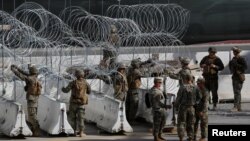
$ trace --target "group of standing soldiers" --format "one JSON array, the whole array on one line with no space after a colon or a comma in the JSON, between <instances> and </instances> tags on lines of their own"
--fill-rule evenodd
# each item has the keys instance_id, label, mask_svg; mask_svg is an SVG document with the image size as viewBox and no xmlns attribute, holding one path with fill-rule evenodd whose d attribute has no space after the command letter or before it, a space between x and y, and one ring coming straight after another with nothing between
<instances>
[{"instance_id":1,"label":"group of standing soldiers","mask_svg":"<svg viewBox=\"0 0 250 141\"><path fill-rule=\"evenodd\" d=\"M190 59L186 58L180 58L180 60L182 67L178 74L168 72L168 77L179 80L180 86L177 96L175 107L178 111L177 129L180 141L182 141L184 137L184 131L187 130L188 140L192 141L196 139L196 134L198 127L199 119L201 122L201 137L200 141L204 141L207 136L207 122L208 118L207 115L209 92L212 91L213 106L213 110L216 110L218 101L218 71L224 70L224 65L221 60L216 54L216 49L212 47L208 49L209 55L204 57L200 62L200 66L203 71L203 78L199 78L197 81L197 87L194 83L194 78L189 67ZM133 122L137 112L139 101L139 89L141 85L141 80L142 74L139 70L140 65L140 61L135 59L132 62L127 74L125 72L125 64L118 64L117 71L110 75L114 90L114 98L126 102L126 111L129 122ZM70 105L69 110L69 120L75 131L75 135L77 135L76 129L79 129L80 136L85 136L84 129L84 119L85 109L84 105L88 104L88 98L87 94L90 94L91 90L90 86L84 78L84 72L76 69L75 73L76 79L69 83L67 87L61 89L66 93L71 91ZM37 114L38 98L41 92L41 85L37 79L38 73L37 69L33 66L29 66L29 74L14 65L13 64L10 69L22 80L26 82L25 91L27 92L28 118L34 135L39 137L39 125L37 119ZM150 101L152 106L153 120L153 135L155 141L160 141L165 140L162 136L162 128L164 127L166 119L165 114L165 110L172 107L164 104L164 97L163 93L160 89L162 82L161 78L156 77L154 80L154 85L150 91ZM232 48L234 56L230 62L229 67L233 75L232 75L234 95L234 107L231 111L241 111L241 96L240 92L244 81L244 74L247 67L245 59L239 55L241 51L238 47ZM112 29L112 33L115 35L110 39L116 39L110 43L117 42L116 35L116 29ZM112 68L116 61L116 60L110 62ZM78 128L76 124L76 123L78 120Z\"/></svg>"}]
</instances>

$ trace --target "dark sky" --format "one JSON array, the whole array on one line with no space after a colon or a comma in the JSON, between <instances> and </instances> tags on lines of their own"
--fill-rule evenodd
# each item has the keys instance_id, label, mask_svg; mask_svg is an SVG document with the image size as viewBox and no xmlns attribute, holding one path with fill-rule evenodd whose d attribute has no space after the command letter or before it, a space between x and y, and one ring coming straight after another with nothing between
<instances>
[{"instance_id":1,"label":"dark sky","mask_svg":"<svg viewBox=\"0 0 250 141\"><path fill-rule=\"evenodd\" d=\"M100 14L105 13L106 9L111 5L115 4L119 4L118 0L0 0L0 6L1 10L3 10L9 12L9 13L13 11L13 9L26 1L39 3L41 5L45 8L52 12L52 13L57 14L66 7L71 6L69 5L76 6L80 6L94 14ZM143 3L161 3L176 2L181 0L121 0L121 2L120 3L124 5L129 5Z\"/></svg>"}]
</instances>

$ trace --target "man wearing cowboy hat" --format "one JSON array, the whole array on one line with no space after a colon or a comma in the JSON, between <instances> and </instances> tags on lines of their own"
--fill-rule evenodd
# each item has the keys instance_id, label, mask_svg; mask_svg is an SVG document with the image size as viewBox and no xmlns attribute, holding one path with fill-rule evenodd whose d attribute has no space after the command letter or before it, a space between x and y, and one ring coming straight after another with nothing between
<instances>
[{"instance_id":1,"label":"man wearing cowboy hat","mask_svg":"<svg viewBox=\"0 0 250 141\"><path fill-rule=\"evenodd\" d=\"M234 56L230 62L229 63L229 67L232 74L232 82L234 94L234 107L231 111L235 112L237 111L241 111L241 91L245 77L244 76L245 71L247 68L247 64L245 58L241 57L240 55L241 49L240 49L237 47L233 47L232 49Z\"/></svg>"}]
</instances>

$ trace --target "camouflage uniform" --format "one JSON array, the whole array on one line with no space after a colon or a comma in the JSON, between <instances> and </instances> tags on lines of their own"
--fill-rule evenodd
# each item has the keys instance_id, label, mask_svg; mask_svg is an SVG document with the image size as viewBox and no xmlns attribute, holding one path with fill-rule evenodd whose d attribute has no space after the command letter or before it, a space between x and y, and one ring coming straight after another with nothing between
<instances>
[{"instance_id":1,"label":"camouflage uniform","mask_svg":"<svg viewBox=\"0 0 250 141\"><path fill-rule=\"evenodd\" d=\"M112 69L115 67L117 60L118 52L117 50L119 46L119 35L117 33L117 29L115 25L111 25L111 32L109 36L109 40L108 38L109 43L105 48L104 46L103 53L103 60L101 60L100 65L101 68L105 68Z\"/></svg>"},{"instance_id":2,"label":"camouflage uniform","mask_svg":"<svg viewBox=\"0 0 250 141\"><path fill-rule=\"evenodd\" d=\"M149 94L150 94L149 96L150 102L152 106L153 120L153 133L154 139L155 141L159 141L164 138L162 138L162 130L165 125L166 119L166 111L165 109L169 107L163 103L165 99L163 93L160 89L156 87L152 87ZM159 78L155 78L155 82L159 82L158 81L162 83L162 80Z\"/></svg>"},{"instance_id":3,"label":"camouflage uniform","mask_svg":"<svg viewBox=\"0 0 250 141\"><path fill-rule=\"evenodd\" d=\"M201 100L198 105L197 105L195 109L196 119L194 127L195 138L196 140L196 137L198 129L199 121L201 121L200 126L201 134L201 138L203 139L207 138L208 130L208 107L209 93L207 89L205 88L199 88L200 93L202 96ZM199 78L197 81L197 85L199 83L203 83L200 85L204 85L205 84L205 80L203 78ZM203 114L200 114L201 113Z\"/></svg>"},{"instance_id":4,"label":"camouflage uniform","mask_svg":"<svg viewBox=\"0 0 250 141\"><path fill-rule=\"evenodd\" d=\"M32 127L30 127L32 131L34 136L38 136L40 135L39 124L37 118L38 99L40 94L41 94L41 89L42 87L40 83L37 78L38 72L36 68L34 66L30 67L29 68L29 73L26 72L14 65L13 66L12 64L11 69L15 74L18 77L22 80L26 82L25 91L28 93L26 94L28 117L28 121L31 126Z\"/></svg>"},{"instance_id":5,"label":"camouflage uniform","mask_svg":"<svg viewBox=\"0 0 250 141\"><path fill-rule=\"evenodd\" d=\"M185 129L186 129L189 141L193 140L194 136L194 129L195 115L195 111L194 107L200 99L201 96L200 95L199 91L196 86L192 85L194 84L184 84L184 85L180 87L179 91L178 91L175 105L178 112L177 126L177 130L180 141L182 141L185 134ZM190 77L190 83L191 83L192 77L191 75L187 75L187 77Z\"/></svg>"},{"instance_id":6,"label":"camouflage uniform","mask_svg":"<svg viewBox=\"0 0 250 141\"><path fill-rule=\"evenodd\" d=\"M220 58L214 55L213 57L212 57L208 55L203 58L200 63L201 68L203 68L203 74L202 74L205 79L205 85L209 92L211 91L212 93L212 99L214 107L215 110L218 102L218 92L217 94L218 88L218 71L220 71L224 69L224 65ZM216 53L216 49L212 47L208 49L209 53ZM215 65L215 67L212 67L212 65Z\"/></svg>"},{"instance_id":7,"label":"camouflage uniform","mask_svg":"<svg viewBox=\"0 0 250 141\"><path fill-rule=\"evenodd\" d=\"M63 87L62 90L65 93L69 93L67 92L71 91L70 103L69 110L69 121L71 125L75 131L75 135L76 134L77 124L78 121L78 127L80 131L80 136L81 136L85 133L83 132L85 127L84 124L84 118L85 110L84 105L87 105L88 103L88 95L86 94L90 94L91 90L91 88L90 86L84 78L84 74L82 71L76 70L75 76L78 78L75 80L70 82L67 87Z\"/></svg>"},{"instance_id":8,"label":"camouflage uniform","mask_svg":"<svg viewBox=\"0 0 250 141\"><path fill-rule=\"evenodd\" d=\"M243 82L240 78L240 74L243 75L244 75L246 68L247 70L247 65L246 61L243 57L239 56L235 57L233 57L233 59L229 62L229 66L230 70L232 73L232 82L234 94L234 106L235 110L241 111L241 91L243 84L244 80ZM235 47L235 48L231 49L238 54L239 54L241 50L240 49Z\"/></svg>"},{"instance_id":9,"label":"camouflage uniform","mask_svg":"<svg viewBox=\"0 0 250 141\"><path fill-rule=\"evenodd\" d=\"M129 70L127 75L128 87L129 90L128 91L126 101L126 108L128 119L129 121L133 121L135 119L138 108L139 100L138 93L139 95L139 89L141 85L141 77L142 75L139 69L139 62L136 60L132 60L131 64L131 68Z\"/></svg>"},{"instance_id":10,"label":"camouflage uniform","mask_svg":"<svg viewBox=\"0 0 250 141\"><path fill-rule=\"evenodd\" d=\"M126 76L125 71L125 65L123 64L119 64L119 66L117 72L116 72L111 75L112 83L113 81L114 94L114 98L118 99L119 100L124 101L126 96L126 94L128 90L128 85ZM121 74L120 69L124 69L124 73L122 73Z\"/></svg>"},{"instance_id":11,"label":"camouflage uniform","mask_svg":"<svg viewBox=\"0 0 250 141\"><path fill-rule=\"evenodd\" d=\"M169 73L169 76L170 78L179 80L179 85L182 86L183 84L183 79L185 75L190 74L191 74L191 71L189 67L188 66L189 62L190 64L190 59L188 58L180 58L180 61L182 65L182 69L176 74L172 73Z\"/></svg>"}]
</instances>

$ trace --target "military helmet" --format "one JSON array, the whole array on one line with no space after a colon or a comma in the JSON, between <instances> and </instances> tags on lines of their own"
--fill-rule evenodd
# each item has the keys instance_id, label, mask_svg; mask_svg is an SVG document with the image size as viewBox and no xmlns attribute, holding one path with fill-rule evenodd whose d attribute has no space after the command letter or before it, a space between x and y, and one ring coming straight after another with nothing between
<instances>
[{"instance_id":1,"label":"military helmet","mask_svg":"<svg viewBox=\"0 0 250 141\"><path fill-rule=\"evenodd\" d=\"M81 70L77 70L79 69L75 70L75 75L77 78L82 77L83 79L84 75L84 72Z\"/></svg>"},{"instance_id":2,"label":"military helmet","mask_svg":"<svg viewBox=\"0 0 250 141\"><path fill-rule=\"evenodd\" d=\"M111 25L111 33L117 33L117 29L115 25Z\"/></svg>"},{"instance_id":3,"label":"military helmet","mask_svg":"<svg viewBox=\"0 0 250 141\"><path fill-rule=\"evenodd\" d=\"M189 64L191 60L189 58L185 57L184 58L180 57L180 62L183 64Z\"/></svg>"},{"instance_id":4,"label":"military helmet","mask_svg":"<svg viewBox=\"0 0 250 141\"><path fill-rule=\"evenodd\" d=\"M163 81L161 77L155 77L154 79L154 83L160 82L161 84Z\"/></svg>"},{"instance_id":5,"label":"military helmet","mask_svg":"<svg viewBox=\"0 0 250 141\"><path fill-rule=\"evenodd\" d=\"M209 47L208 52L212 52L216 53L217 52L216 48L212 47Z\"/></svg>"},{"instance_id":6,"label":"military helmet","mask_svg":"<svg viewBox=\"0 0 250 141\"><path fill-rule=\"evenodd\" d=\"M183 75L183 79L187 81L192 81L194 76L190 73L186 73Z\"/></svg>"},{"instance_id":7,"label":"military helmet","mask_svg":"<svg viewBox=\"0 0 250 141\"><path fill-rule=\"evenodd\" d=\"M125 64L121 63L119 64L118 65L118 69L125 69L126 68Z\"/></svg>"},{"instance_id":8,"label":"military helmet","mask_svg":"<svg viewBox=\"0 0 250 141\"><path fill-rule=\"evenodd\" d=\"M238 47L232 47L232 50L235 52L240 53L241 51L242 50Z\"/></svg>"},{"instance_id":9,"label":"military helmet","mask_svg":"<svg viewBox=\"0 0 250 141\"><path fill-rule=\"evenodd\" d=\"M38 71L36 67L34 66L32 66L27 69L29 69L29 73L32 74L38 74Z\"/></svg>"},{"instance_id":10,"label":"military helmet","mask_svg":"<svg viewBox=\"0 0 250 141\"><path fill-rule=\"evenodd\" d=\"M199 77L196 82L199 83L205 83L205 79L201 77Z\"/></svg>"},{"instance_id":11,"label":"military helmet","mask_svg":"<svg viewBox=\"0 0 250 141\"><path fill-rule=\"evenodd\" d=\"M137 68L139 68L140 64L140 59L139 58L137 59L133 59L131 62L131 66Z\"/></svg>"}]
</instances>

